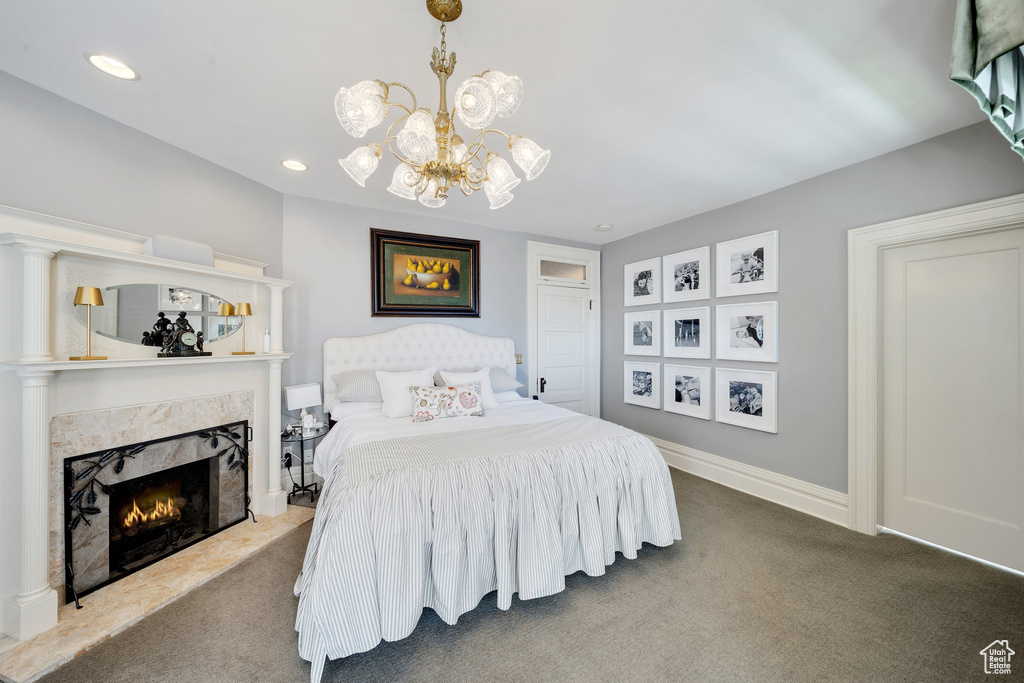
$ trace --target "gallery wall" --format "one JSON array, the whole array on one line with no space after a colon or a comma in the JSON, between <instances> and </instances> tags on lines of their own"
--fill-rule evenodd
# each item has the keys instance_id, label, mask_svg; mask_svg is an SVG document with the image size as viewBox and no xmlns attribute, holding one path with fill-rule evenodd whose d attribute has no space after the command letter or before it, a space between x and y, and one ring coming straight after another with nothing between
<instances>
[{"instance_id":1,"label":"gallery wall","mask_svg":"<svg viewBox=\"0 0 1024 683\"><path fill-rule=\"evenodd\" d=\"M843 492L847 491L847 229L1024 192L1024 163L989 124L981 123L745 201L606 244L602 250L602 417L660 438ZM779 363L708 360L649 358L624 355L624 312L771 300L779 302ZM713 272L715 243L773 230L779 230L779 293L624 308L623 269L627 263L710 245ZM771 434L716 422L689 417L623 403L623 362L627 360L778 371L778 434Z\"/></svg>"},{"instance_id":2,"label":"gallery wall","mask_svg":"<svg viewBox=\"0 0 1024 683\"><path fill-rule=\"evenodd\" d=\"M267 275L281 276L282 194L187 152L0 71L0 160L0 204L143 235L168 234L209 244L215 251L267 262Z\"/></svg>"},{"instance_id":3,"label":"gallery wall","mask_svg":"<svg viewBox=\"0 0 1024 683\"><path fill-rule=\"evenodd\" d=\"M442 209L432 218L289 196L284 197L284 244L282 252L285 277L295 282L285 293L285 349L295 354L284 366L285 385L322 381L322 343L329 337L373 334L418 322L438 322L451 324L478 334L514 338L517 352L526 352L526 243L531 240L595 249L595 246L445 220ZM370 228L480 240L480 318L399 318L371 316L370 254ZM525 364L518 367L518 380L526 384ZM451 201L485 201L484 197L457 197ZM339 178L339 182L351 182L346 178Z\"/></svg>"}]
</instances>

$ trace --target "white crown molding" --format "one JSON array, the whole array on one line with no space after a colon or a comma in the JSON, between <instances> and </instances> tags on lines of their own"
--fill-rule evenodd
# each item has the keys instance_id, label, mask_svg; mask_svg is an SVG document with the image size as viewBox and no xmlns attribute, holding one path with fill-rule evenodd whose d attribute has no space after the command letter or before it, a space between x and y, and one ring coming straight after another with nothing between
<instances>
[{"instance_id":1,"label":"white crown molding","mask_svg":"<svg viewBox=\"0 0 1024 683\"><path fill-rule=\"evenodd\" d=\"M769 501L845 527L848 522L847 495L827 488L655 437L648 436L661 451L668 465L680 470Z\"/></svg>"},{"instance_id":2,"label":"white crown molding","mask_svg":"<svg viewBox=\"0 0 1024 683\"><path fill-rule=\"evenodd\" d=\"M43 228L66 230L102 238L104 243L115 243L131 249L128 253L142 254L144 245L149 237L120 230L0 204L0 216L5 216L39 226ZM269 264L264 262L214 251L215 261L220 268L253 274L262 274ZM56 235L46 235L52 237Z\"/></svg>"},{"instance_id":3,"label":"white crown molding","mask_svg":"<svg viewBox=\"0 0 1024 683\"><path fill-rule=\"evenodd\" d=\"M1024 226L1024 193L853 229L848 232L848 458L849 528L871 535L877 534L878 501L881 449L879 443L881 424L880 330L881 322L879 262L885 249L912 244L1017 228Z\"/></svg>"}]
</instances>

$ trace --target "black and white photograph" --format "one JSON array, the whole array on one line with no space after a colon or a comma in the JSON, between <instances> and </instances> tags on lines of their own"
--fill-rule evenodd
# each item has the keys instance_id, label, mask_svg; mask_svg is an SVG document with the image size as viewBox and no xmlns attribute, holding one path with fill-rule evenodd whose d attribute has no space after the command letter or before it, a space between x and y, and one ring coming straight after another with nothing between
<instances>
[{"instance_id":1,"label":"black and white photograph","mask_svg":"<svg viewBox=\"0 0 1024 683\"><path fill-rule=\"evenodd\" d=\"M761 417L763 408L763 384L755 382L729 381L729 411L735 413L739 413Z\"/></svg>"},{"instance_id":2,"label":"black and white photograph","mask_svg":"<svg viewBox=\"0 0 1024 683\"><path fill-rule=\"evenodd\" d=\"M778 292L778 230L716 244L716 296L723 297L774 292Z\"/></svg>"},{"instance_id":3,"label":"black and white photograph","mask_svg":"<svg viewBox=\"0 0 1024 683\"><path fill-rule=\"evenodd\" d=\"M679 358L711 358L710 345L711 334L710 307L691 308L668 310L664 311L663 356Z\"/></svg>"},{"instance_id":4,"label":"black and white photograph","mask_svg":"<svg viewBox=\"0 0 1024 683\"><path fill-rule=\"evenodd\" d=\"M653 391L653 378L651 372L634 370L632 373L633 378L632 385L632 392L634 396L651 398Z\"/></svg>"},{"instance_id":5,"label":"black and white photograph","mask_svg":"<svg viewBox=\"0 0 1024 683\"><path fill-rule=\"evenodd\" d=\"M696 300L710 298L710 247L703 247L673 254L663 257L662 280L663 298L664 303Z\"/></svg>"},{"instance_id":6,"label":"black and white photograph","mask_svg":"<svg viewBox=\"0 0 1024 683\"><path fill-rule=\"evenodd\" d=\"M653 258L647 260L624 265L624 306L633 306L649 304L656 304L661 302L661 268L662 258Z\"/></svg>"},{"instance_id":7,"label":"black and white photograph","mask_svg":"<svg viewBox=\"0 0 1024 683\"><path fill-rule=\"evenodd\" d=\"M710 367L671 365L667 364L664 367L664 409L668 412L709 420L710 416Z\"/></svg>"},{"instance_id":8,"label":"black and white photograph","mask_svg":"<svg viewBox=\"0 0 1024 683\"><path fill-rule=\"evenodd\" d=\"M771 301L717 306L716 314L716 358L723 359L762 362L778 362L778 302Z\"/></svg>"},{"instance_id":9,"label":"black and white photograph","mask_svg":"<svg viewBox=\"0 0 1024 683\"><path fill-rule=\"evenodd\" d=\"M777 434L777 373L739 369L717 368L715 372L716 378L716 420L720 422Z\"/></svg>"},{"instance_id":10,"label":"black and white photograph","mask_svg":"<svg viewBox=\"0 0 1024 683\"><path fill-rule=\"evenodd\" d=\"M623 391L625 403L656 409L660 408L661 388L661 367L660 363L633 362L625 361L624 366L624 382Z\"/></svg>"},{"instance_id":11,"label":"black and white photograph","mask_svg":"<svg viewBox=\"0 0 1024 683\"><path fill-rule=\"evenodd\" d=\"M660 355L661 339L661 312L657 310L631 313L626 313L624 319L624 352L628 355L644 355L655 356Z\"/></svg>"}]
</instances>

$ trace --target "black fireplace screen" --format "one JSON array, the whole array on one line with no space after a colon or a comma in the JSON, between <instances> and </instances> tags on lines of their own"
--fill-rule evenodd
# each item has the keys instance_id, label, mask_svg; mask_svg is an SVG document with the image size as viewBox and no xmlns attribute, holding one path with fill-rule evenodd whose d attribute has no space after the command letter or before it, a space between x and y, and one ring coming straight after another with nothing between
<instances>
[{"instance_id":1,"label":"black fireplace screen","mask_svg":"<svg viewBox=\"0 0 1024 683\"><path fill-rule=\"evenodd\" d=\"M65 547L66 601L76 601L84 594L117 580L245 519L250 514L248 490L248 442L252 439L247 420L179 435L65 459Z\"/></svg>"}]
</instances>

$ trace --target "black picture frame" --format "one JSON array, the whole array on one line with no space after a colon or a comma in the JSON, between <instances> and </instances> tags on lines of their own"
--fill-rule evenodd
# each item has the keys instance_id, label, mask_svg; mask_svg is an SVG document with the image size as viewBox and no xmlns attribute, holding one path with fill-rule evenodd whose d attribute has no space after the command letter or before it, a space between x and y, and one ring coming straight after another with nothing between
<instances>
[{"instance_id":1,"label":"black picture frame","mask_svg":"<svg viewBox=\"0 0 1024 683\"><path fill-rule=\"evenodd\" d=\"M372 317L480 317L479 280L479 241L371 228L371 281ZM435 272L425 264L432 262L447 270ZM425 272L415 272L422 262ZM415 265L411 270L410 261Z\"/></svg>"}]
</instances>

